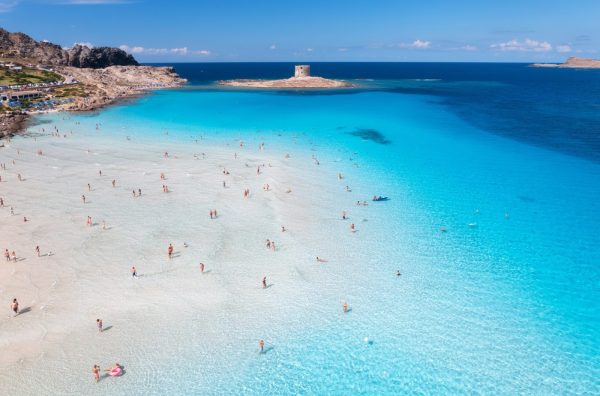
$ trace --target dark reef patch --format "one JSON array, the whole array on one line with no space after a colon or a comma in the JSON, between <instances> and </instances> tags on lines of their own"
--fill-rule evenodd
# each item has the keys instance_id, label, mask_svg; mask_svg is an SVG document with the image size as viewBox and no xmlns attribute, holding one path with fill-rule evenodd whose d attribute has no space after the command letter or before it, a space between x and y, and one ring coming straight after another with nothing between
<instances>
[{"instance_id":1,"label":"dark reef patch","mask_svg":"<svg viewBox=\"0 0 600 396\"><path fill-rule=\"evenodd\" d=\"M391 143L383 134L378 131L374 129L364 128L359 128L347 134L363 139L361 140L366 140L374 142L378 144L386 145Z\"/></svg>"}]
</instances>

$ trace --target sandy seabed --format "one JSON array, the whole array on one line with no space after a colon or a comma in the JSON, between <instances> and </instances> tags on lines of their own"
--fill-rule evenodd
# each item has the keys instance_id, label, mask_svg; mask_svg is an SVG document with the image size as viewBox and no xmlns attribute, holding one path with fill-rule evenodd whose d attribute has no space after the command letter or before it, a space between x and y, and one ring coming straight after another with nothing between
<instances>
[{"instance_id":1,"label":"sandy seabed","mask_svg":"<svg viewBox=\"0 0 600 396\"><path fill-rule=\"evenodd\" d=\"M345 270L344 259L351 249L361 249L349 227L352 220L342 221L343 200L355 212L369 209L351 207L354 198L343 190L347 180L339 181L336 166L318 165L311 152L271 151L268 142L262 150L257 144L240 146L238 140L225 144L192 143L167 136L139 140L95 131L78 131L78 125L60 131L60 137L53 136L47 124L43 133L15 138L0 150L0 162L7 166L1 172L0 194L5 206L0 209L0 248L16 252L18 260L0 264L0 300L5 306L0 315L0 380L5 394L72 394L114 392L114 378L95 384L90 370L95 363L106 369L117 361L126 366L126 375L118 380L142 390L149 377L164 374L164 362L184 356L191 342L204 358L201 364L218 371L225 359L253 359L260 338L270 342L285 335L275 329L301 329L308 318L321 314L310 307L328 305L331 312L340 313L346 290L334 281L344 274L350 282L360 283L361 273ZM8 305L16 297L23 313L13 318ZM98 333L95 319L102 318L106 331ZM266 238L276 242L276 251L265 248ZM167 246L174 244L174 258L167 258ZM129 269L136 266L139 277L134 280ZM268 289L261 288L262 276L267 276ZM219 217L210 219L209 210L216 209ZM142 189L142 196L133 197L132 190ZM317 263L315 256L325 257L328 263ZM199 262L205 263L205 274L200 273ZM248 199L242 195L245 189L251 190ZM86 225L87 216L92 217L92 226ZM34 247L39 246L41 257L37 257ZM211 374L205 368L198 376ZM30 131L42 132L39 125Z\"/></svg>"}]
</instances>

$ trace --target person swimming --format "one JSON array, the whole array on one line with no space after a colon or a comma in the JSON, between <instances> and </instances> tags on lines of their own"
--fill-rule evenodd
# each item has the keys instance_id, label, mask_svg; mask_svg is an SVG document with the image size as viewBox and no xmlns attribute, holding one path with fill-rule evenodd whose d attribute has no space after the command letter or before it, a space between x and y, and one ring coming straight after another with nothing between
<instances>
[{"instance_id":1,"label":"person swimming","mask_svg":"<svg viewBox=\"0 0 600 396\"><path fill-rule=\"evenodd\" d=\"M123 374L123 366L122 366L118 363L114 363L116 364L112 367L104 370L104 371L108 372L110 376L119 376Z\"/></svg>"}]
</instances>

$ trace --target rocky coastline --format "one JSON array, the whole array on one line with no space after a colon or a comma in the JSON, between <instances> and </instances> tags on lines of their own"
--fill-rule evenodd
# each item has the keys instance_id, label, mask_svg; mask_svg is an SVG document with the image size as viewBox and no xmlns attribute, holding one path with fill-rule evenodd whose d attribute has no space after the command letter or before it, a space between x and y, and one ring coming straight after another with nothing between
<instances>
[{"instance_id":1,"label":"rocky coastline","mask_svg":"<svg viewBox=\"0 0 600 396\"><path fill-rule=\"evenodd\" d=\"M131 98L155 89L172 88L184 85L187 81L179 76L172 67L162 67L140 66L133 56L118 48L102 47L90 48L86 46L78 45L65 49L55 44L43 41L37 41L22 33L12 33L0 28L0 57L3 62L13 65L28 65L30 68L48 70L69 83L69 100L55 106L51 111L89 111L113 104L123 99ZM40 112L29 108L10 107L0 104L0 138L9 137L26 129L29 117ZM50 98L59 94L56 88L24 88L11 90L9 86L8 93L18 93L24 90L35 90ZM62 98L66 93L62 92Z\"/></svg>"},{"instance_id":2,"label":"rocky coastline","mask_svg":"<svg viewBox=\"0 0 600 396\"><path fill-rule=\"evenodd\" d=\"M174 88L184 84L188 81L179 76L172 67L130 66L112 66L102 69L83 69L71 67L56 68L59 73L68 75L76 79L85 87L87 96L79 97L72 103L65 106L62 110L75 111L89 111L114 103L119 100L133 97L155 89Z\"/></svg>"},{"instance_id":3,"label":"rocky coastline","mask_svg":"<svg viewBox=\"0 0 600 396\"><path fill-rule=\"evenodd\" d=\"M575 57L571 57L566 60L566 62L561 64L547 63L536 63L531 65L532 67L543 68L566 68L589 69L600 69L600 60L581 58Z\"/></svg>"},{"instance_id":4,"label":"rocky coastline","mask_svg":"<svg viewBox=\"0 0 600 396\"><path fill-rule=\"evenodd\" d=\"M172 67L130 66L112 66L101 69L67 67L65 66L54 69L62 75L67 75L78 80L85 90L85 95L76 97L71 103L58 106L55 111L91 111L116 103L121 100L135 97L155 89L174 88L186 84L186 80L177 75ZM26 130L28 118L39 112L5 111L0 114L0 137L11 136Z\"/></svg>"}]
</instances>

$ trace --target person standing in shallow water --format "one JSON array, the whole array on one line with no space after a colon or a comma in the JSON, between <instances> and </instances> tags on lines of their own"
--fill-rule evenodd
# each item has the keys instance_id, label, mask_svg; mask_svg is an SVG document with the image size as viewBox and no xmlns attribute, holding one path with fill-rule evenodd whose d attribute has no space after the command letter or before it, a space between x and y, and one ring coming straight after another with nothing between
<instances>
[{"instance_id":1,"label":"person standing in shallow water","mask_svg":"<svg viewBox=\"0 0 600 396\"><path fill-rule=\"evenodd\" d=\"M100 367L98 365L94 365L92 371L96 382L98 382L100 378Z\"/></svg>"},{"instance_id":2,"label":"person standing in shallow water","mask_svg":"<svg viewBox=\"0 0 600 396\"><path fill-rule=\"evenodd\" d=\"M138 277L136 267L134 266L133 265L131 269L132 277L133 278L134 278Z\"/></svg>"},{"instance_id":3,"label":"person standing in shallow water","mask_svg":"<svg viewBox=\"0 0 600 396\"><path fill-rule=\"evenodd\" d=\"M199 268L200 268L200 272L203 273L204 273L205 266L204 263L200 263Z\"/></svg>"},{"instance_id":4,"label":"person standing in shallow water","mask_svg":"<svg viewBox=\"0 0 600 396\"><path fill-rule=\"evenodd\" d=\"M168 258L171 259L173 255L174 248L173 248L172 244L169 244L168 251Z\"/></svg>"},{"instance_id":5,"label":"person standing in shallow water","mask_svg":"<svg viewBox=\"0 0 600 396\"><path fill-rule=\"evenodd\" d=\"M103 324L102 320L98 318L96 321L97 327L99 332L103 332Z\"/></svg>"},{"instance_id":6,"label":"person standing in shallow water","mask_svg":"<svg viewBox=\"0 0 600 396\"><path fill-rule=\"evenodd\" d=\"M264 353L264 347L265 343L264 340L261 339L259 342L260 354Z\"/></svg>"},{"instance_id":7,"label":"person standing in shallow water","mask_svg":"<svg viewBox=\"0 0 600 396\"><path fill-rule=\"evenodd\" d=\"M267 276L263 277L262 284L262 288L265 289L267 288L267 284L266 277Z\"/></svg>"},{"instance_id":8,"label":"person standing in shallow water","mask_svg":"<svg viewBox=\"0 0 600 396\"><path fill-rule=\"evenodd\" d=\"M11 304L11 308L13 312L14 316L17 316L19 312L19 304L16 298L14 298Z\"/></svg>"}]
</instances>

